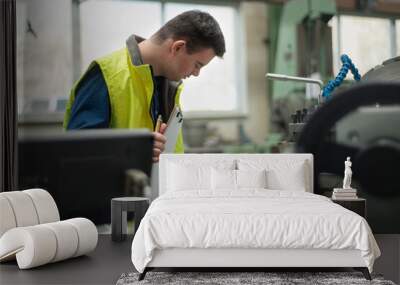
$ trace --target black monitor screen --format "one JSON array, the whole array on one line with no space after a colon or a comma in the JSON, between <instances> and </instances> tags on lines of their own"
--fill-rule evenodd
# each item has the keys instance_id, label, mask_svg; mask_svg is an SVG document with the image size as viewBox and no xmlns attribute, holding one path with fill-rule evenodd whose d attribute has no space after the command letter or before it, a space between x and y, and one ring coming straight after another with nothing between
<instances>
[{"instance_id":1,"label":"black monitor screen","mask_svg":"<svg viewBox=\"0 0 400 285\"><path fill-rule=\"evenodd\" d=\"M152 154L153 138L150 132L138 130L117 130L107 129L105 130L82 130L65 132L56 134L20 135L19 140L19 189L35 188L42 188L46 190L52 195L56 202L62 219L78 217L85 217L91 220L96 224L110 223L110 200L115 197L126 196L124 189L126 170L137 169L142 171L150 177L152 164Z\"/></svg>"}]
</instances>

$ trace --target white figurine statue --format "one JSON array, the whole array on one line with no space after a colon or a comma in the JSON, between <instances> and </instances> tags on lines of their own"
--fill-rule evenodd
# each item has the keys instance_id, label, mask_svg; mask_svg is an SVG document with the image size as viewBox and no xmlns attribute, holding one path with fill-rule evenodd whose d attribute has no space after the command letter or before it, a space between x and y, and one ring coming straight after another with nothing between
<instances>
[{"instance_id":1,"label":"white figurine statue","mask_svg":"<svg viewBox=\"0 0 400 285\"><path fill-rule=\"evenodd\" d=\"M347 160L344 162L345 166L344 176L343 183L343 189L353 189L351 188L352 170L351 171L352 162L350 161L350 157L347 157Z\"/></svg>"}]
</instances>

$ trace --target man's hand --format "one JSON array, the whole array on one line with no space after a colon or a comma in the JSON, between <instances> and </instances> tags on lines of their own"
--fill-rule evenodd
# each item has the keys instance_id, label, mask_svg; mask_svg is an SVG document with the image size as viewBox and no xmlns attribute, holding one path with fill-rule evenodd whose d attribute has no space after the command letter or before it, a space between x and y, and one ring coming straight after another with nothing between
<instances>
[{"instance_id":1,"label":"man's hand","mask_svg":"<svg viewBox=\"0 0 400 285\"><path fill-rule=\"evenodd\" d=\"M166 136L165 138L164 133L167 127L167 124L163 123L162 123L160 127L160 128L159 132L153 132L154 139L153 150L153 162L156 163L159 161L159 158L160 154L164 151L166 140Z\"/></svg>"}]
</instances>

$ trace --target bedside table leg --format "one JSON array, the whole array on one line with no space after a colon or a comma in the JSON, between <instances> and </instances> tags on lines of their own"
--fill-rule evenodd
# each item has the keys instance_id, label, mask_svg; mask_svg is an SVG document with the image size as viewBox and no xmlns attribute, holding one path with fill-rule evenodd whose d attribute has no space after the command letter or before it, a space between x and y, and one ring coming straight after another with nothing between
<instances>
[{"instance_id":1,"label":"bedside table leg","mask_svg":"<svg viewBox=\"0 0 400 285\"><path fill-rule=\"evenodd\" d=\"M127 218L127 212L123 210L121 205L116 203L111 202L111 226L112 240L115 241L122 241L126 238Z\"/></svg>"}]
</instances>

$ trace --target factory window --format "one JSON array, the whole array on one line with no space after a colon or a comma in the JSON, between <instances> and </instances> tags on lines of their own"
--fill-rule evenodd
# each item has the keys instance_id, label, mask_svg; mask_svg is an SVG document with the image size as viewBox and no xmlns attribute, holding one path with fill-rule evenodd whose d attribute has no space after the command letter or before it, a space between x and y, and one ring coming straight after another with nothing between
<instances>
[{"instance_id":1,"label":"factory window","mask_svg":"<svg viewBox=\"0 0 400 285\"><path fill-rule=\"evenodd\" d=\"M361 76L373 67L394 56L391 53L391 46L396 39L391 37L390 28L390 19L355 16L341 15L333 18L331 23L332 29L334 74L337 74L341 66L340 55L345 54L349 55L360 72Z\"/></svg>"},{"instance_id":2,"label":"factory window","mask_svg":"<svg viewBox=\"0 0 400 285\"><path fill-rule=\"evenodd\" d=\"M196 78L191 78L185 82L184 96L182 96L182 104L185 110L189 112L195 113L207 111L222 112L230 112L239 110L239 94L242 87L241 85L242 81L236 79L244 77L240 76L238 66L244 66L237 61L240 59L239 52L240 45L237 38L238 34L236 31L240 30L237 25L236 10L229 6L218 6L170 3L172 4L166 4L165 15L166 20L167 20L186 10L193 9L198 9L207 11L215 17L219 23L224 34L226 43L226 52L223 60L217 58L212 61L204 69L200 76Z\"/></svg>"},{"instance_id":3,"label":"factory window","mask_svg":"<svg viewBox=\"0 0 400 285\"><path fill-rule=\"evenodd\" d=\"M81 45L81 74L85 71L90 63L95 59L119 49L125 45L125 41L132 33L147 38L161 26L161 4L157 2L133 1L85 1L80 4L80 23Z\"/></svg>"},{"instance_id":4,"label":"factory window","mask_svg":"<svg viewBox=\"0 0 400 285\"><path fill-rule=\"evenodd\" d=\"M93 59L106 54L123 46L127 37L133 33L147 38L156 31L164 23L181 12L192 9L197 9L209 12L219 23L224 34L226 43L226 52L223 59L215 58L201 71L201 75L184 81L184 89L181 97L181 101L186 117L209 117L214 115L218 117L226 115L233 116L243 114L243 102L245 86L244 80L238 78L245 78L243 69L237 66L244 66L241 54L241 32L239 17L239 8L235 5L214 5L194 3L170 3L166 1L85 1L80 4L81 62L81 71L82 73Z\"/></svg>"}]
</instances>

